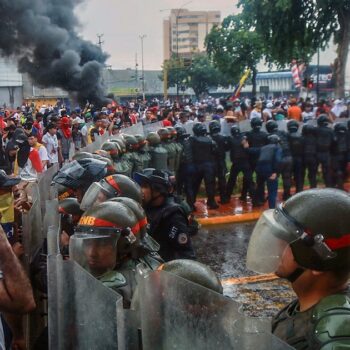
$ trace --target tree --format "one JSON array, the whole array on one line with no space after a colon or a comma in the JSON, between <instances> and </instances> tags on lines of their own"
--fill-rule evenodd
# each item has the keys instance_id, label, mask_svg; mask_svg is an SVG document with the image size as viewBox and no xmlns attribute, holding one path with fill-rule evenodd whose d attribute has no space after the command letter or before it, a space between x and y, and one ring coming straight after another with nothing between
<instances>
[{"instance_id":1,"label":"tree","mask_svg":"<svg viewBox=\"0 0 350 350\"><path fill-rule=\"evenodd\" d=\"M197 54L191 59L187 59L179 58L178 60L174 57L165 63L166 65L168 81L168 87L176 86L176 82L184 88L192 88L198 99L201 94L208 93L210 88L214 88L220 85L227 86L228 84L223 74L216 68L205 54ZM163 76L164 74L164 65L163 67ZM162 75L161 79L164 79Z\"/></svg>"},{"instance_id":2,"label":"tree","mask_svg":"<svg viewBox=\"0 0 350 350\"><path fill-rule=\"evenodd\" d=\"M213 27L206 39L207 54L212 58L214 63L222 73L229 77L234 81L238 81L247 68L251 69L252 73L252 95L256 96L256 87L257 65L264 56L264 45L259 34L254 31L254 27L252 27L248 21L245 21L243 15L232 15L225 18L220 26Z\"/></svg>"},{"instance_id":3,"label":"tree","mask_svg":"<svg viewBox=\"0 0 350 350\"><path fill-rule=\"evenodd\" d=\"M293 58L309 62L318 49L324 49L329 43L332 37L337 47L337 57L334 63L333 72L336 84L335 91L338 97L344 96L345 72L350 42L350 0L240 0L239 5L242 9L242 16L249 25L255 27L257 32L269 48L266 54L267 61L276 64L280 67L290 63Z\"/></svg>"}]
</instances>

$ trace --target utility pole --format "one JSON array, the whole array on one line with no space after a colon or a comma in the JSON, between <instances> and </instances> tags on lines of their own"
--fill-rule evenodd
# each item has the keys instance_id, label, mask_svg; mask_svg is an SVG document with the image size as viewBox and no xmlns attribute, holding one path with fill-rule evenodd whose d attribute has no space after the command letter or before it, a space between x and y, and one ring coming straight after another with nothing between
<instances>
[{"instance_id":1,"label":"utility pole","mask_svg":"<svg viewBox=\"0 0 350 350\"><path fill-rule=\"evenodd\" d=\"M97 34L98 40L98 44L102 52L102 44L105 42L103 41L102 40L102 39L104 35L105 34Z\"/></svg>"},{"instance_id":2,"label":"utility pole","mask_svg":"<svg viewBox=\"0 0 350 350\"><path fill-rule=\"evenodd\" d=\"M139 78L138 77L138 68L137 53L135 55L135 74L136 96L136 101L138 97Z\"/></svg>"},{"instance_id":3,"label":"utility pole","mask_svg":"<svg viewBox=\"0 0 350 350\"><path fill-rule=\"evenodd\" d=\"M139 36L139 37L141 41L141 51L142 69L142 88L143 102L145 99L145 87L144 70L144 56L143 45L143 41L146 37L146 35L144 34L142 35Z\"/></svg>"}]
</instances>

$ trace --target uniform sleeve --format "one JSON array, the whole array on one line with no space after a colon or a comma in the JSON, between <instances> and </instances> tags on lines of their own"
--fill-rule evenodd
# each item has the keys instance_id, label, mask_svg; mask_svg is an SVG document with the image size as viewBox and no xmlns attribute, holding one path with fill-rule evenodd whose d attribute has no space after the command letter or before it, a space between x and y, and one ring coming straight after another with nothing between
<instances>
[{"instance_id":1,"label":"uniform sleeve","mask_svg":"<svg viewBox=\"0 0 350 350\"><path fill-rule=\"evenodd\" d=\"M187 219L180 213L174 213L168 220L168 224L166 228L167 232L167 237L169 242L174 249L177 256L177 258L195 259L195 255L191 240L189 233L189 229Z\"/></svg>"}]
</instances>

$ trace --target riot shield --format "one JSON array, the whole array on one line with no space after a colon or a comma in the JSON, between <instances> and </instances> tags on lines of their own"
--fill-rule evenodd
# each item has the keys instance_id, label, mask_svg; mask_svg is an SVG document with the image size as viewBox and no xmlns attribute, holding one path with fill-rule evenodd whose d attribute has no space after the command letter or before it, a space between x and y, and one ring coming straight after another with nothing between
<instances>
[{"instance_id":1,"label":"riot shield","mask_svg":"<svg viewBox=\"0 0 350 350\"><path fill-rule=\"evenodd\" d=\"M58 211L58 202L57 198L52 200L46 201L46 212L44 218L43 226L44 230L44 235L46 235L47 239L48 254L59 253L59 244L60 222L60 215Z\"/></svg>"},{"instance_id":2,"label":"riot shield","mask_svg":"<svg viewBox=\"0 0 350 350\"><path fill-rule=\"evenodd\" d=\"M33 184L32 189L32 197L33 203L28 213L23 213L22 219L23 231L24 261L24 265L27 272L33 282L33 293L37 308L29 314L25 316L25 331L27 348L32 348L37 338L38 338L45 327L46 321L44 316L46 313L46 305L45 298L42 291L36 288L35 277L33 273L33 268L32 264L40 254L40 249L43 247L44 237L42 222L41 202L38 184Z\"/></svg>"},{"instance_id":3,"label":"riot shield","mask_svg":"<svg viewBox=\"0 0 350 350\"><path fill-rule=\"evenodd\" d=\"M32 189L32 196L33 202L32 206L28 212L23 214L22 220L23 226L23 242L25 253L25 259L27 264L29 265L36 250L42 245L44 237L43 233L42 222L42 214L41 209L40 196L38 184L33 184Z\"/></svg>"},{"instance_id":4,"label":"riot shield","mask_svg":"<svg viewBox=\"0 0 350 350\"><path fill-rule=\"evenodd\" d=\"M232 349L288 349L290 348L270 334L266 333L264 328L256 327L252 330L244 328L247 323L240 321L243 317L239 311L239 304L224 296L175 275L161 271L155 271L150 273L144 278L140 280L140 290L142 294L140 298L140 313L142 329L142 342L144 350L159 349L209 349L221 350ZM253 342L249 342L249 337L255 338ZM252 347L241 346L250 343Z\"/></svg>"},{"instance_id":5,"label":"riot shield","mask_svg":"<svg viewBox=\"0 0 350 350\"><path fill-rule=\"evenodd\" d=\"M138 123L133 125L129 127L122 129L122 133L126 134L133 135L139 134L144 135L144 130L143 126L141 122Z\"/></svg>"},{"instance_id":6,"label":"riot shield","mask_svg":"<svg viewBox=\"0 0 350 350\"><path fill-rule=\"evenodd\" d=\"M156 132L161 128L163 127L163 123L161 122L154 122L156 123L146 124L143 126L144 136L147 137L147 135L151 132Z\"/></svg>"},{"instance_id":7,"label":"riot shield","mask_svg":"<svg viewBox=\"0 0 350 350\"><path fill-rule=\"evenodd\" d=\"M125 349L125 320L122 303L122 297L111 289L105 286L72 260L63 260L61 255L53 255L48 257L48 286L49 308L49 349L61 350L72 349L76 350L97 349Z\"/></svg>"},{"instance_id":8,"label":"riot shield","mask_svg":"<svg viewBox=\"0 0 350 350\"><path fill-rule=\"evenodd\" d=\"M186 124L182 125L185 129L187 134L192 135L193 135L193 127L195 123L192 121L187 122Z\"/></svg>"},{"instance_id":9,"label":"riot shield","mask_svg":"<svg viewBox=\"0 0 350 350\"><path fill-rule=\"evenodd\" d=\"M287 122L289 121L285 120L280 120L276 121L276 122L278 126L278 130L283 131L287 131Z\"/></svg>"},{"instance_id":10,"label":"riot shield","mask_svg":"<svg viewBox=\"0 0 350 350\"><path fill-rule=\"evenodd\" d=\"M252 129L251 127L250 120L243 120L239 122L238 125L241 132L247 132L251 130Z\"/></svg>"},{"instance_id":11,"label":"riot shield","mask_svg":"<svg viewBox=\"0 0 350 350\"><path fill-rule=\"evenodd\" d=\"M52 179L55 174L59 169L58 164L54 164L54 165L46 170L41 176L38 182L39 190L40 194L40 198L42 213L44 216L45 212L45 205L46 201L52 199L52 192L51 187Z\"/></svg>"}]
</instances>

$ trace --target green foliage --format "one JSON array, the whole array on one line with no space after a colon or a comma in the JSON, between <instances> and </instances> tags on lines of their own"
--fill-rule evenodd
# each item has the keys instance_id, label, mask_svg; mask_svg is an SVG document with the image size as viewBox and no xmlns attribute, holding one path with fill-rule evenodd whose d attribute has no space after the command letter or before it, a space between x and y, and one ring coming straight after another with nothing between
<instances>
[{"instance_id":1,"label":"green foliage","mask_svg":"<svg viewBox=\"0 0 350 350\"><path fill-rule=\"evenodd\" d=\"M193 57L191 62L185 62L183 58L176 59L175 57L165 63L168 73L168 87L174 87L178 81L179 86L186 88L192 88L198 98L202 93L208 93L210 88L214 88L220 85L224 86L228 85L227 81L224 76L210 61L207 55L198 54ZM164 65L163 67L163 75L164 73Z\"/></svg>"},{"instance_id":2,"label":"green foliage","mask_svg":"<svg viewBox=\"0 0 350 350\"><path fill-rule=\"evenodd\" d=\"M221 72L229 77L236 82L240 79L246 68L250 68L255 76L256 70L256 66L265 55L265 49L264 42L259 34L254 30L254 26L241 15L232 15L225 18L220 26L213 27L206 39L206 45L209 56Z\"/></svg>"},{"instance_id":3,"label":"green foliage","mask_svg":"<svg viewBox=\"0 0 350 350\"><path fill-rule=\"evenodd\" d=\"M349 28L350 14L350 0L345 0L240 0L238 6L242 8L242 16L249 26L254 27L266 45L265 55L268 62L277 64L280 68L290 63L292 59L300 59L306 62L310 61L319 48L321 49L325 48L333 37L335 42L338 46L337 80L339 84L344 84L343 77L345 73L346 58L350 42Z\"/></svg>"}]
</instances>

